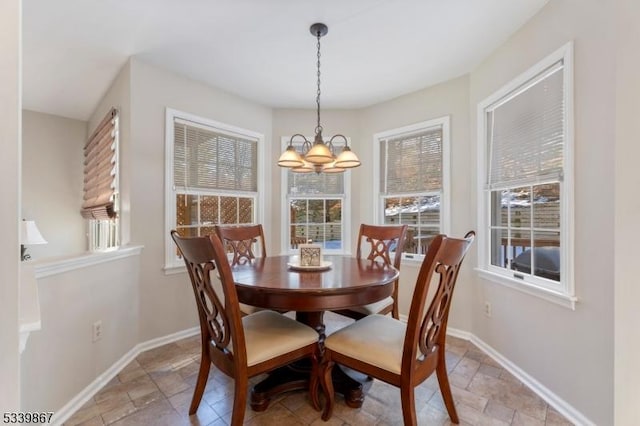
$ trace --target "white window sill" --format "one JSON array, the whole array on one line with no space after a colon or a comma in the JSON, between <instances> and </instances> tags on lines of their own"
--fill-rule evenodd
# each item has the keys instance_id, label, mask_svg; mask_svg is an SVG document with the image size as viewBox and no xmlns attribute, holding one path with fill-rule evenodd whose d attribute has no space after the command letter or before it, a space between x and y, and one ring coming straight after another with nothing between
<instances>
[{"instance_id":1,"label":"white window sill","mask_svg":"<svg viewBox=\"0 0 640 426\"><path fill-rule=\"evenodd\" d=\"M535 286L526 282L513 279L502 275L477 268L475 269L479 277L500 285L528 294L573 310L575 310L575 305L578 299L574 296Z\"/></svg>"},{"instance_id":2,"label":"white window sill","mask_svg":"<svg viewBox=\"0 0 640 426\"><path fill-rule=\"evenodd\" d=\"M88 253L70 257L54 258L38 260L29 262L33 268L35 273L35 278L38 279L99 264L141 254L143 246L125 246L112 251Z\"/></svg>"}]
</instances>

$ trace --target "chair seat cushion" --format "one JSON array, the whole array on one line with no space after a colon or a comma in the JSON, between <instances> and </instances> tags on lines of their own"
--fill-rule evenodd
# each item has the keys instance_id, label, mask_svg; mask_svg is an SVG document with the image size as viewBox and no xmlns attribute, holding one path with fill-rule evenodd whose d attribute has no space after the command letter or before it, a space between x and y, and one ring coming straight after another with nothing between
<instances>
[{"instance_id":1,"label":"chair seat cushion","mask_svg":"<svg viewBox=\"0 0 640 426\"><path fill-rule=\"evenodd\" d=\"M242 318L246 344L248 367L316 342L318 341L318 333L312 328L276 312L267 310L263 310L246 316Z\"/></svg>"},{"instance_id":2,"label":"chair seat cushion","mask_svg":"<svg viewBox=\"0 0 640 426\"><path fill-rule=\"evenodd\" d=\"M377 302L366 305L350 308L348 309L365 315L370 315L377 314L385 308L393 305L394 299L390 296Z\"/></svg>"},{"instance_id":3,"label":"chair seat cushion","mask_svg":"<svg viewBox=\"0 0 640 426\"><path fill-rule=\"evenodd\" d=\"M325 347L339 353L362 361L400 375L404 341L406 330L406 324L391 317L380 315L370 315L328 336L325 342Z\"/></svg>"}]
</instances>

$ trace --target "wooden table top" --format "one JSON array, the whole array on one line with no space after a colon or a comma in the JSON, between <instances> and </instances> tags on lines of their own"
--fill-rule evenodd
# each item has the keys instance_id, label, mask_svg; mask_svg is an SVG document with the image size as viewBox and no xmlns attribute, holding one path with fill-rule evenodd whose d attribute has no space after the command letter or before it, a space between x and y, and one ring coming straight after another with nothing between
<instances>
[{"instance_id":1,"label":"wooden table top","mask_svg":"<svg viewBox=\"0 0 640 426\"><path fill-rule=\"evenodd\" d=\"M332 262L331 268L323 271L300 271L291 269L287 264L291 261L292 256L276 256L258 259L250 265L239 265L232 268L234 279L240 302L264 308L313 312L318 311L349 308L379 301L391 295L394 281L398 278L399 273L395 268L367 260L344 256L325 256L324 260Z\"/></svg>"}]
</instances>

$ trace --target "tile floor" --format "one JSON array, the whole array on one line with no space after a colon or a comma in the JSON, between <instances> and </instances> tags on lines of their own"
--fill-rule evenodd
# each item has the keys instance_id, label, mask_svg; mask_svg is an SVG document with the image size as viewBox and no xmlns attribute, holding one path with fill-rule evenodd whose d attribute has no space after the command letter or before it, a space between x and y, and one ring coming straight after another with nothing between
<instances>
[{"instance_id":1,"label":"tile floor","mask_svg":"<svg viewBox=\"0 0 640 426\"><path fill-rule=\"evenodd\" d=\"M163 426L198 425L229 425L233 394L233 381L213 368L198 412L190 418L187 413L197 375L200 349L199 336L194 336L142 353L68 420L64 425ZM461 425L571 425L566 419L471 343L449 336L447 344L447 363L452 390ZM310 405L306 392L295 392L284 395L273 401L266 411L257 414L247 407L244 423L248 425L402 425L400 398L398 389L377 380L365 381L366 398L361 409L349 409L340 397L337 398L333 417L325 423ZM419 425L450 425L434 374L415 391ZM328 313L325 318L328 333L343 326L349 319ZM252 382L258 382L262 377L255 377Z\"/></svg>"}]
</instances>

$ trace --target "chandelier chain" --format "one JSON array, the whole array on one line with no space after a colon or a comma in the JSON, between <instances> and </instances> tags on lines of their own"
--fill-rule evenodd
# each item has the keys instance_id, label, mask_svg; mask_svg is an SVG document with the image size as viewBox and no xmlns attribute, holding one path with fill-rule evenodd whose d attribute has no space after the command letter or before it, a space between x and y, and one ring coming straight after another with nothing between
<instances>
[{"instance_id":1,"label":"chandelier chain","mask_svg":"<svg viewBox=\"0 0 640 426\"><path fill-rule=\"evenodd\" d=\"M317 34L317 95L316 99L317 109L317 121L316 134L321 133L322 131L322 127L320 123L320 101L321 89L320 85L321 83L320 79L321 75L320 68L321 63L320 62L321 55L320 50L320 41L321 35L319 31Z\"/></svg>"}]
</instances>

